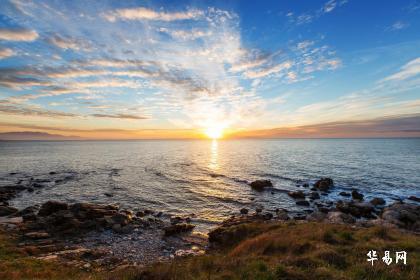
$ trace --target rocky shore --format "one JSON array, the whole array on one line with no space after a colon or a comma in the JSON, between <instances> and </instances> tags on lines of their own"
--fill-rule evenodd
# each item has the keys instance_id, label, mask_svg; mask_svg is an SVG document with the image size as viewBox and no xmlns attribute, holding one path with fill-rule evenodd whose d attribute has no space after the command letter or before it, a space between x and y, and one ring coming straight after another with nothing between
<instances>
[{"instance_id":1,"label":"rocky shore","mask_svg":"<svg viewBox=\"0 0 420 280\"><path fill-rule=\"evenodd\" d=\"M335 201L327 200L328 194L334 187L334 181L330 178L322 178L311 186L307 183L301 185L302 190L288 192L289 196L305 209L297 213L280 208L267 210L260 207L253 209L242 208L237 215L233 215L216 228L209 232L208 237L191 233L194 228L194 215L167 217L161 212L145 209L138 211L123 209L113 204L77 203L70 204L58 201L49 201L20 210L10 206L9 201L24 191L32 192L34 188L42 188L42 182L31 180L26 186L21 184L0 187L0 226L19 237L19 247L37 259L62 261L89 270L113 269L126 265L146 265L157 262L167 261L179 257L204 254L206 250L228 245L236 240L241 233L231 228L244 224L296 221L300 223L311 222L319 222L333 224L347 224L359 227L379 226L398 229L420 234L420 213L419 198L412 196L406 201L399 201L386 205L386 201L378 196L366 202L363 194L355 188L350 192L340 192L342 199ZM250 183L250 187L258 192L269 190L274 186L269 180L258 180Z\"/></svg>"}]
</instances>

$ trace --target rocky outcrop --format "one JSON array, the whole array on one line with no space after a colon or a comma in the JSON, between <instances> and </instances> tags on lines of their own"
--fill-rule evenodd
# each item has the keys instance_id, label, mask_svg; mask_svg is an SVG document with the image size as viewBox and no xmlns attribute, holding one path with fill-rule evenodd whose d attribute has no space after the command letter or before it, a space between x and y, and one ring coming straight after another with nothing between
<instances>
[{"instance_id":1,"label":"rocky outcrop","mask_svg":"<svg viewBox=\"0 0 420 280\"><path fill-rule=\"evenodd\" d=\"M415 196L411 196L409 197L408 198L408 199L413 201L420 202L420 198Z\"/></svg>"},{"instance_id":2,"label":"rocky outcrop","mask_svg":"<svg viewBox=\"0 0 420 280\"><path fill-rule=\"evenodd\" d=\"M373 198L370 202L372 205L376 206L385 205L386 203L386 201L382 198L381 198L375 197L377 198Z\"/></svg>"},{"instance_id":3,"label":"rocky outcrop","mask_svg":"<svg viewBox=\"0 0 420 280\"><path fill-rule=\"evenodd\" d=\"M402 228L418 232L420 232L420 206L412 204L402 203L397 202L385 208L381 215L382 220L386 221L387 223L395 225Z\"/></svg>"},{"instance_id":4,"label":"rocky outcrop","mask_svg":"<svg viewBox=\"0 0 420 280\"><path fill-rule=\"evenodd\" d=\"M171 225L164 228L164 235L167 236L171 236L182 233L190 231L195 227L194 225L185 223L179 223L177 224Z\"/></svg>"},{"instance_id":5,"label":"rocky outcrop","mask_svg":"<svg viewBox=\"0 0 420 280\"><path fill-rule=\"evenodd\" d=\"M15 207L5 206L0 206L0 217L3 216L7 216L15 213L18 212L18 209L14 208Z\"/></svg>"},{"instance_id":6,"label":"rocky outcrop","mask_svg":"<svg viewBox=\"0 0 420 280\"><path fill-rule=\"evenodd\" d=\"M353 199L359 200L363 200L364 196L364 195L360 193L356 190L353 190L351 194Z\"/></svg>"},{"instance_id":7,"label":"rocky outcrop","mask_svg":"<svg viewBox=\"0 0 420 280\"><path fill-rule=\"evenodd\" d=\"M41 206L41 208L38 213L39 216L47 216L52 214L61 210L66 210L68 209L68 205L67 204L63 202L53 201L48 201Z\"/></svg>"},{"instance_id":8,"label":"rocky outcrop","mask_svg":"<svg viewBox=\"0 0 420 280\"><path fill-rule=\"evenodd\" d=\"M368 218L372 218L374 217L372 213L374 209L373 205L369 203L357 202L353 202L355 201L348 202L338 201L336 205L336 208L340 211L347 214L350 214L358 218L363 217Z\"/></svg>"},{"instance_id":9,"label":"rocky outcrop","mask_svg":"<svg viewBox=\"0 0 420 280\"><path fill-rule=\"evenodd\" d=\"M292 192L288 192L288 195L293 198L298 199L303 199L305 198L305 194L301 191L290 191Z\"/></svg>"},{"instance_id":10,"label":"rocky outcrop","mask_svg":"<svg viewBox=\"0 0 420 280\"><path fill-rule=\"evenodd\" d=\"M254 181L249 184L251 187L253 189L257 191L262 191L266 188L272 187L273 185L271 181L269 180L258 180Z\"/></svg>"},{"instance_id":11,"label":"rocky outcrop","mask_svg":"<svg viewBox=\"0 0 420 280\"><path fill-rule=\"evenodd\" d=\"M332 186L333 188L334 183L332 179L330 178L321 178L321 179L317 181L314 185L314 188L317 189L321 191L328 191Z\"/></svg>"}]
</instances>

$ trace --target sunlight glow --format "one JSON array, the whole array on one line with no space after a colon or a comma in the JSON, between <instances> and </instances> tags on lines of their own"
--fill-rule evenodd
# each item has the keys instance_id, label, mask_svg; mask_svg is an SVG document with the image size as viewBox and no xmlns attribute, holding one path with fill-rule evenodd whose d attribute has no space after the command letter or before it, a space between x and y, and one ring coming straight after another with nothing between
<instances>
[{"instance_id":1,"label":"sunlight glow","mask_svg":"<svg viewBox=\"0 0 420 280\"><path fill-rule=\"evenodd\" d=\"M205 129L205 133L207 136L208 137L212 139L219 139L223 137L223 127L221 126L212 126Z\"/></svg>"}]
</instances>

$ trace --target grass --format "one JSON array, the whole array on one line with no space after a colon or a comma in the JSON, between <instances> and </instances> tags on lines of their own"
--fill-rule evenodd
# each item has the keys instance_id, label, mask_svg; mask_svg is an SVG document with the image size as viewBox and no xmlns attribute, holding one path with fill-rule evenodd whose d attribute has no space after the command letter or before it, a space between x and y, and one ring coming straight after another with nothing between
<instances>
[{"instance_id":1,"label":"grass","mask_svg":"<svg viewBox=\"0 0 420 280\"><path fill-rule=\"evenodd\" d=\"M240 232L252 232L251 237L246 237L234 242L234 237L227 242L228 246L224 248L205 256L177 260L169 264L157 264L139 273L132 279L265 279L384 279L420 279L420 236L382 228L353 228L348 226L313 223L297 224L278 224L274 227L261 224L254 224L248 225L251 229L247 231L241 226ZM408 262L406 266L393 263L387 267L381 260L376 262L373 267L367 261L367 253L371 250L376 250L381 258L385 250L391 251L391 256L395 257L395 251L406 250L408 257ZM260 234L256 234L255 228L261 228ZM234 228L228 233L233 237Z\"/></svg>"},{"instance_id":2,"label":"grass","mask_svg":"<svg viewBox=\"0 0 420 280\"><path fill-rule=\"evenodd\" d=\"M285 279L384 279L420 279L420 236L382 228L353 228L348 226L317 223L278 223L274 224L254 223L230 228L227 235L220 246L206 255L175 260L169 263L158 263L144 269L124 269L111 273L89 273L76 268L68 267L52 262L40 261L29 257L18 249L14 240L0 232L0 279L125 279L129 280L152 279L254 279L258 280ZM395 262L395 251L407 251L407 266L393 263L388 267L379 259L372 268L365 255L371 250L376 250L381 258L385 250L389 250Z\"/></svg>"}]
</instances>

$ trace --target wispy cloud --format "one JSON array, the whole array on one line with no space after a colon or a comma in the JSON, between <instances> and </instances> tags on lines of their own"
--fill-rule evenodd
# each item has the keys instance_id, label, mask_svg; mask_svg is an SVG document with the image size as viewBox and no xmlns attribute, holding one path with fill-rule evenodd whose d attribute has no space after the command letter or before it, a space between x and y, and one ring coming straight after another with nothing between
<instances>
[{"instance_id":1,"label":"wispy cloud","mask_svg":"<svg viewBox=\"0 0 420 280\"><path fill-rule=\"evenodd\" d=\"M99 118L107 118L124 119L139 120L148 119L148 117L144 116L133 115L127 114L92 114L91 116Z\"/></svg>"},{"instance_id":2,"label":"wispy cloud","mask_svg":"<svg viewBox=\"0 0 420 280\"><path fill-rule=\"evenodd\" d=\"M289 22L293 24L300 25L306 24L310 23L316 19L320 18L322 15L330 13L336 9L338 7L342 6L348 2L347 0L329 0L319 9L315 11L308 11L308 12L297 15L296 15L292 12L287 13L287 17L289 18Z\"/></svg>"},{"instance_id":3,"label":"wispy cloud","mask_svg":"<svg viewBox=\"0 0 420 280\"><path fill-rule=\"evenodd\" d=\"M408 79L414 77L418 76L420 73L420 57L417 58L410 61L402 67L401 67L400 71L389 76L381 80L381 82L397 80L399 81Z\"/></svg>"},{"instance_id":4,"label":"wispy cloud","mask_svg":"<svg viewBox=\"0 0 420 280\"><path fill-rule=\"evenodd\" d=\"M10 57L15 55L15 53L12 49L8 48L0 48L0 59L2 59Z\"/></svg>"},{"instance_id":5,"label":"wispy cloud","mask_svg":"<svg viewBox=\"0 0 420 280\"><path fill-rule=\"evenodd\" d=\"M31 30L19 28L0 28L0 40L13 41L33 41L37 39L39 35L38 34L35 30Z\"/></svg>"},{"instance_id":6,"label":"wispy cloud","mask_svg":"<svg viewBox=\"0 0 420 280\"><path fill-rule=\"evenodd\" d=\"M119 9L102 14L109 21L114 22L117 20L146 20L169 21L187 20L196 19L202 17L204 14L201 10L190 10L183 12L164 12L152 10L144 7L138 7L134 8Z\"/></svg>"},{"instance_id":7,"label":"wispy cloud","mask_svg":"<svg viewBox=\"0 0 420 280\"><path fill-rule=\"evenodd\" d=\"M408 25L410 24L400 21L398 21L394 23L390 26L386 28L386 30L391 31L396 31L404 29L410 26Z\"/></svg>"},{"instance_id":8,"label":"wispy cloud","mask_svg":"<svg viewBox=\"0 0 420 280\"><path fill-rule=\"evenodd\" d=\"M65 50L69 49L77 51L79 50L90 51L92 50L92 46L86 40L68 37L63 37L58 35L54 35L48 39L48 42L53 45L60 48Z\"/></svg>"}]
</instances>

